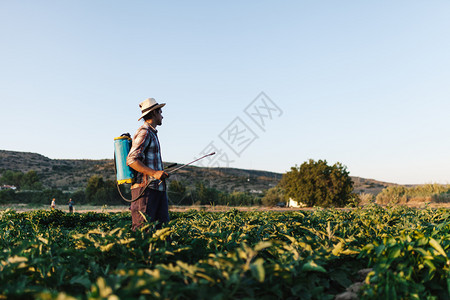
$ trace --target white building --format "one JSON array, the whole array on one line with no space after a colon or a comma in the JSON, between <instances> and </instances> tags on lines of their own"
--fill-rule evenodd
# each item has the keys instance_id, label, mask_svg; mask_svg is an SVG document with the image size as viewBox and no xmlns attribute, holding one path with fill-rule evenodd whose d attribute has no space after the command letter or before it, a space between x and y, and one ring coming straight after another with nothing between
<instances>
[{"instance_id":1,"label":"white building","mask_svg":"<svg viewBox=\"0 0 450 300\"><path fill-rule=\"evenodd\" d=\"M1 187L0 185L0 190L5 190L9 189L16 190L17 188L15 186L11 185L2 185Z\"/></svg>"},{"instance_id":2,"label":"white building","mask_svg":"<svg viewBox=\"0 0 450 300\"><path fill-rule=\"evenodd\" d=\"M295 208L306 207L307 205L303 203L295 201L294 199L290 198L289 199L287 205L287 207L291 207Z\"/></svg>"}]
</instances>

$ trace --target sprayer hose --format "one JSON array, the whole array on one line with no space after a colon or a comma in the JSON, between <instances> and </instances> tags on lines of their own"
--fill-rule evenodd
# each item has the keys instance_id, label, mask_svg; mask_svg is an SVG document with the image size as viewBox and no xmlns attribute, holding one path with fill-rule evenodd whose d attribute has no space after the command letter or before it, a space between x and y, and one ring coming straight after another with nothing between
<instances>
[{"instance_id":1,"label":"sprayer hose","mask_svg":"<svg viewBox=\"0 0 450 300\"><path fill-rule=\"evenodd\" d=\"M143 195L145 191L152 182L156 181L158 180L151 180L153 181L149 181L142 191L140 193L135 199L126 199L121 192L120 187L118 183L116 184L118 189L118 191L122 199L127 202L131 203L136 201Z\"/></svg>"},{"instance_id":2,"label":"sprayer hose","mask_svg":"<svg viewBox=\"0 0 450 300\"><path fill-rule=\"evenodd\" d=\"M143 195L145 191L152 182L157 181L158 180L151 180L153 181L149 181L145 187L138 196L137 198L133 199L128 199L124 197L120 189L120 187L117 181L116 180L116 184L119 194L124 201L131 203L136 201ZM114 152L114 165L115 173L117 174L116 160L116 156Z\"/></svg>"}]
</instances>

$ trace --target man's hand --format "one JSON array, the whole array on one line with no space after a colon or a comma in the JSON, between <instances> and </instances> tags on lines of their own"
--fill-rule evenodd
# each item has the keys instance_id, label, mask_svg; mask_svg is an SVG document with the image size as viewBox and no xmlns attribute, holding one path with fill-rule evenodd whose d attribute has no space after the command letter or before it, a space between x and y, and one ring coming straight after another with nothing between
<instances>
[{"instance_id":1,"label":"man's hand","mask_svg":"<svg viewBox=\"0 0 450 300\"><path fill-rule=\"evenodd\" d=\"M163 180L167 178L169 178L170 175L167 173L163 171L156 171L153 176L155 178L162 181Z\"/></svg>"}]
</instances>

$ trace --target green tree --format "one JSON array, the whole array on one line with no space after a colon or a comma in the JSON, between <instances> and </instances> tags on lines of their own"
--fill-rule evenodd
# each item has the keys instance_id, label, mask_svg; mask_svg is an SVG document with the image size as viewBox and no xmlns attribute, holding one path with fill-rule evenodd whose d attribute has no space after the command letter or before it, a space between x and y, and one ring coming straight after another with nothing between
<instances>
[{"instance_id":1,"label":"green tree","mask_svg":"<svg viewBox=\"0 0 450 300\"><path fill-rule=\"evenodd\" d=\"M90 203L98 202L97 201L97 193L98 193L100 189L102 189L104 185L104 181L102 177L96 175L92 175L88 180L85 192L86 200Z\"/></svg>"},{"instance_id":2,"label":"green tree","mask_svg":"<svg viewBox=\"0 0 450 300\"><path fill-rule=\"evenodd\" d=\"M23 172L17 171L8 170L4 172L0 178L0 184L13 185L19 189L26 190L42 190L43 186L38 175L36 171L32 170L24 174Z\"/></svg>"},{"instance_id":3,"label":"green tree","mask_svg":"<svg viewBox=\"0 0 450 300\"><path fill-rule=\"evenodd\" d=\"M195 190L191 195L193 199L194 202L201 205L214 204L216 203L219 197L219 193L216 189L207 187L204 183L200 182L197 182L196 185Z\"/></svg>"},{"instance_id":4,"label":"green tree","mask_svg":"<svg viewBox=\"0 0 450 300\"><path fill-rule=\"evenodd\" d=\"M21 184L21 188L25 190L42 190L43 186L38 175L36 171L32 170L23 175L22 177Z\"/></svg>"},{"instance_id":5,"label":"green tree","mask_svg":"<svg viewBox=\"0 0 450 300\"><path fill-rule=\"evenodd\" d=\"M249 194L244 192L235 191L228 195L230 196L229 198L230 200L228 204L233 206L250 205L259 204L253 196Z\"/></svg>"},{"instance_id":6,"label":"green tree","mask_svg":"<svg viewBox=\"0 0 450 300\"><path fill-rule=\"evenodd\" d=\"M9 189L7 190L0 190L0 203L4 204L9 203L14 203L16 194L15 191Z\"/></svg>"},{"instance_id":7,"label":"green tree","mask_svg":"<svg viewBox=\"0 0 450 300\"><path fill-rule=\"evenodd\" d=\"M78 190L72 194L71 197L75 203L76 204L85 204L86 202L86 198L85 191L82 190Z\"/></svg>"},{"instance_id":8,"label":"green tree","mask_svg":"<svg viewBox=\"0 0 450 300\"><path fill-rule=\"evenodd\" d=\"M351 199L353 188L353 183L345 166L338 162L332 166L328 166L326 160L315 161L311 159L307 162L305 162L299 167L292 167L290 172L284 173L279 185L285 192L286 196L291 198L298 202L304 203L308 206L312 206L331 207L329 206L340 207L345 206Z\"/></svg>"},{"instance_id":9,"label":"green tree","mask_svg":"<svg viewBox=\"0 0 450 300\"><path fill-rule=\"evenodd\" d=\"M172 180L169 185L168 191L168 195L171 201L172 202L177 205L185 205L192 204L192 199L188 196L186 186L180 181L176 180Z\"/></svg>"},{"instance_id":10,"label":"green tree","mask_svg":"<svg viewBox=\"0 0 450 300\"><path fill-rule=\"evenodd\" d=\"M21 186L22 180L24 174L23 173L19 171L17 172L10 170L5 170L7 171L3 172L2 176L0 179L1 184L12 185L13 185L18 188L22 187Z\"/></svg>"},{"instance_id":11,"label":"green tree","mask_svg":"<svg viewBox=\"0 0 450 300\"><path fill-rule=\"evenodd\" d=\"M286 197L285 197L283 189L278 186L271 188L267 191L262 199L262 204L265 206L274 206L279 203L286 203Z\"/></svg>"},{"instance_id":12,"label":"green tree","mask_svg":"<svg viewBox=\"0 0 450 300\"><path fill-rule=\"evenodd\" d=\"M108 204L113 205L122 203L120 196L119 196L115 182L110 180L104 181L102 176L92 175L88 181L85 192L85 196L86 202L93 204Z\"/></svg>"}]
</instances>

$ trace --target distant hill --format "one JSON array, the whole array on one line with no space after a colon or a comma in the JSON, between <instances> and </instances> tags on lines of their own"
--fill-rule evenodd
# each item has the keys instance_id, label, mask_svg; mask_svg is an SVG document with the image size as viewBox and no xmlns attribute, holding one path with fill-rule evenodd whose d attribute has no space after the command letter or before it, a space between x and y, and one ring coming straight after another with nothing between
<instances>
[{"instance_id":1,"label":"distant hill","mask_svg":"<svg viewBox=\"0 0 450 300\"><path fill-rule=\"evenodd\" d=\"M7 170L26 172L33 170L37 172L44 186L50 188L56 188L71 191L85 188L87 181L91 176L96 175L103 177L106 180L115 180L114 161L111 159L93 160L83 159L51 159L36 153L23 152L0 150L0 172ZM252 170L232 168L208 168L202 167L188 166L172 176L169 180L180 180L189 186L193 186L198 182L203 182L210 186L222 191L232 192L235 191L242 191L254 193L260 193L276 185L282 177L283 174L266 171ZM352 177L354 184L355 192L361 192L377 194L384 188L395 184L357 177ZM172 164L167 161L167 165Z\"/></svg>"}]
</instances>

